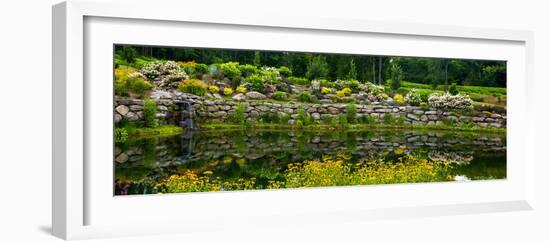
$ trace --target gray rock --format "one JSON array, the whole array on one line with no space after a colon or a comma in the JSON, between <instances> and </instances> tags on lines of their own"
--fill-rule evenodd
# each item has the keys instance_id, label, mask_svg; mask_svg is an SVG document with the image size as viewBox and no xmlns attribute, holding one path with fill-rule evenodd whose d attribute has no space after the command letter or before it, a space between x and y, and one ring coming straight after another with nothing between
<instances>
[{"instance_id":1,"label":"gray rock","mask_svg":"<svg viewBox=\"0 0 550 241\"><path fill-rule=\"evenodd\" d=\"M116 123L117 123L121 121L122 120L122 116L120 114L116 113L114 117L115 124Z\"/></svg>"},{"instance_id":2,"label":"gray rock","mask_svg":"<svg viewBox=\"0 0 550 241\"><path fill-rule=\"evenodd\" d=\"M263 112L265 112L269 110L269 107L265 106L258 106L257 109Z\"/></svg>"},{"instance_id":3,"label":"gray rock","mask_svg":"<svg viewBox=\"0 0 550 241\"><path fill-rule=\"evenodd\" d=\"M480 122L484 121L485 118L483 117L474 117L473 116L472 121L476 122Z\"/></svg>"},{"instance_id":4,"label":"gray rock","mask_svg":"<svg viewBox=\"0 0 550 241\"><path fill-rule=\"evenodd\" d=\"M409 114L406 115L407 118L410 119L417 121L421 119L417 116L417 115L409 113Z\"/></svg>"},{"instance_id":5,"label":"gray rock","mask_svg":"<svg viewBox=\"0 0 550 241\"><path fill-rule=\"evenodd\" d=\"M132 111L139 111L143 110L143 106L141 105L132 105L128 108Z\"/></svg>"},{"instance_id":6,"label":"gray rock","mask_svg":"<svg viewBox=\"0 0 550 241\"><path fill-rule=\"evenodd\" d=\"M246 100L247 97L245 97L247 96L241 93L238 94L232 97L233 100L240 101Z\"/></svg>"},{"instance_id":7,"label":"gray rock","mask_svg":"<svg viewBox=\"0 0 550 241\"><path fill-rule=\"evenodd\" d=\"M116 157L115 160L115 161L119 163L123 163L127 161L129 157L128 156L127 154L123 153L122 153Z\"/></svg>"},{"instance_id":8,"label":"gray rock","mask_svg":"<svg viewBox=\"0 0 550 241\"><path fill-rule=\"evenodd\" d=\"M311 115L314 120L320 120L321 119L321 115L318 113L312 113Z\"/></svg>"},{"instance_id":9,"label":"gray rock","mask_svg":"<svg viewBox=\"0 0 550 241\"><path fill-rule=\"evenodd\" d=\"M158 108L157 109L161 111L168 111L168 108L166 106L160 105L156 107Z\"/></svg>"},{"instance_id":10,"label":"gray rock","mask_svg":"<svg viewBox=\"0 0 550 241\"><path fill-rule=\"evenodd\" d=\"M246 97L247 97L251 99L266 99L266 96L263 94L255 91L251 91L246 93Z\"/></svg>"},{"instance_id":11,"label":"gray rock","mask_svg":"<svg viewBox=\"0 0 550 241\"><path fill-rule=\"evenodd\" d=\"M428 115L428 119L434 121L439 119L440 118L436 115Z\"/></svg>"},{"instance_id":12,"label":"gray rock","mask_svg":"<svg viewBox=\"0 0 550 241\"><path fill-rule=\"evenodd\" d=\"M424 121L428 121L428 117L426 115L422 115L421 117L420 115L420 120L426 122Z\"/></svg>"},{"instance_id":13,"label":"gray rock","mask_svg":"<svg viewBox=\"0 0 550 241\"><path fill-rule=\"evenodd\" d=\"M208 112L214 112L218 111L218 107L216 106L210 106L207 108Z\"/></svg>"},{"instance_id":14,"label":"gray rock","mask_svg":"<svg viewBox=\"0 0 550 241\"><path fill-rule=\"evenodd\" d=\"M129 111L129 109L127 106L123 105L120 105L115 108L115 109L120 115L125 116L126 116Z\"/></svg>"},{"instance_id":15,"label":"gray rock","mask_svg":"<svg viewBox=\"0 0 550 241\"><path fill-rule=\"evenodd\" d=\"M222 98L220 94L216 93L214 93L213 96L215 99L221 99Z\"/></svg>"},{"instance_id":16,"label":"gray rock","mask_svg":"<svg viewBox=\"0 0 550 241\"><path fill-rule=\"evenodd\" d=\"M139 120L139 116L136 113L132 112L127 112L125 116L129 121L135 121Z\"/></svg>"},{"instance_id":17,"label":"gray rock","mask_svg":"<svg viewBox=\"0 0 550 241\"><path fill-rule=\"evenodd\" d=\"M328 107L327 109L328 113L333 114L338 114L340 113L339 109L331 106L332 107Z\"/></svg>"}]
</instances>

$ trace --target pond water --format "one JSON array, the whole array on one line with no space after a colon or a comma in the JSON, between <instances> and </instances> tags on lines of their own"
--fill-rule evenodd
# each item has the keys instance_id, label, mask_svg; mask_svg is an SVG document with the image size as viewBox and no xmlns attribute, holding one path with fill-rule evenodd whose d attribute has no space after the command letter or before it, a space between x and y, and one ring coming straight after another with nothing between
<instances>
[{"instance_id":1,"label":"pond water","mask_svg":"<svg viewBox=\"0 0 550 241\"><path fill-rule=\"evenodd\" d=\"M500 179L506 178L506 134L442 131L383 130L364 131L342 130L317 131L265 130L245 129L224 131L196 131L174 136L137 139L115 144L115 195L148 194L164 192L212 191L210 181L215 181L218 191L231 190L316 186L346 185L353 183L369 184L436 181L458 181ZM173 175L187 175L194 183L201 182L201 188L158 188ZM429 178L417 176L410 176L427 170ZM372 163L391 163L382 167L378 166L372 169ZM345 175L346 181L333 181ZM376 172L378 176L370 176L369 171ZM179 180L178 185L188 185L181 182L187 180ZM431 163L439 163L435 170ZM404 165L396 164L400 162L409 163ZM440 171L439 167L443 167L445 171ZM416 162L425 164L417 166ZM325 163L331 163L329 168ZM357 182L360 178L364 182ZM234 182L241 182L237 186Z\"/></svg>"}]
</instances>

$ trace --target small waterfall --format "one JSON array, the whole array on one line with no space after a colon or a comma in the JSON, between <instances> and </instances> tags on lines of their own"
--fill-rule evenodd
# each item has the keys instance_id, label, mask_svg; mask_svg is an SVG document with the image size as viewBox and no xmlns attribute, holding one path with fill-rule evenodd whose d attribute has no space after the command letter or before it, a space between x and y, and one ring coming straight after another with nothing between
<instances>
[{"instance_id":1,"label":"small waterfall","mask_svg":"<svg viewBox=\"0 0 550 241\"><path fill-rule=\"evenodd\" d=\"M187 129L188 130L195 130L193 118L194 112L192 104L189 102L181 102L181 115L180 126Z\"/></svg>"}]
</instances>

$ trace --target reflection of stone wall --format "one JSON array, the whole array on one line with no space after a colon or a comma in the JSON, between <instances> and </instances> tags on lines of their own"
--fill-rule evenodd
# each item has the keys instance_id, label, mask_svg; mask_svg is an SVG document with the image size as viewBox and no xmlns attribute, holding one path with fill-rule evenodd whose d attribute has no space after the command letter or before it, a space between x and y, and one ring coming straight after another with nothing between
<instances>
[{"instance_id":1,"label":"reflection of stone wall","mask_svg":"<svg viewBox=\"0 0 550 241\"><path fill-rule=\"evenodd\" d=\"M285 153L290 154L283 159L287 161L308 159L312 153L335 154L343 151L365 157L399 149L405 153L424 148L428 148L430 157L451 162L469 162L474 149L478 151L505 151L506 145L504 137L494 136L489 137L485 136L474 137L460 136L447 137L437 134L420 134L411 132L401 136L388 137L378 134L364 136L359 133L355 134L350 133L346 136L314 135L306 136L299 136L292 133L280 133L284 135L268 138L258 136L253 132L248 135L238 136L234 133L224 136L220 134L204 133L196 133L192 140L183 138L179 141L152 143L154 147L153 153L155 162L147 164L157 167L171 166L196 161L209 161L220 160L227 156L238 157L253 160ZM115 160L119 163L141 161L147 154L143 146L132 146L124 151L117 147L115 151ZM190 156L186 154L191 150Z\"/></svg>"},{"instance_id":2,"label":"reflection of stone wall","mask_svg":"<svg viewBox=\"0 0 550 241\"><path fill-rule=\"evenodd\" d=\"M405 123L416 124L438 124L443 122L444 120L457 123L470 122L483 127L506 127L506 115L475 112L467 114L456 113L449 111L434 109L423 109L419 107L407 106L392 106L386 103L373 103L368 105L357 104L357 119L366 116L372 116L377 122L382 122L385 115L390 115L403 118ZM179 103L186 102L192 103L196 115L203 120L210 122L223 122L230 114L234 113L238 102L231 100L206 100L197 96L179 93L179 95L156 96L159 112L157 116L161 122L178 123L181 116ZM332 118L336 118L341 114L346 114L346 104L318 104L296 103L281 103L261 102L257 101L247 103L246 113L248 121L256 121L264 115L271 113L288 114L290 117L289 123L292 124L297 116L297 111L300 105L314 120L322 121ZM137 121L142 117L143 101L139 100L115 99L115 121L117 122L124 117L132 121Z\"/></svg>"}]
</instances>

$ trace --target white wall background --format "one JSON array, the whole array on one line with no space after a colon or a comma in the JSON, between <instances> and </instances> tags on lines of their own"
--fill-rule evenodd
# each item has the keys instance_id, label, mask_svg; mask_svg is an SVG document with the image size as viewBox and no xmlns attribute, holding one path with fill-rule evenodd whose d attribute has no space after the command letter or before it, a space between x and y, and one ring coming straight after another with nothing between
<instances>
[{"instance_id":1,"label":"white wall background","mask_svg":"<svg viewBox=\"0 0 550 241\"><path fill-rule=\"evenodd\" d=\"M0 240L58 240L50 235L51 202L51 6L59 0L13 0L2 2L0 9L0 170ZM546 108L550 86L547 76L550 59L546 56L550 51L550 17L546 1L461 0L449 1L434 0L354 1L349 0L325 1L272 0L268 1L201 1L181 0L190 2L189 8L180 10L184 16L186 11L201 11L205 14L245 14L250 11L261 12L277 11L300 16L320 16L406 22L533 30L535 34L535 52L536 104L538 108ZM347 223L336 225L306 225L299 227L274 230L249 230L245 227L218 233L206 233L173 237L149 237L116 239L121 240L163 240L168 239L219 240L390 240L550 240L548 225L550 218L550 181L546 176L550 167L550 159L543 155L549 143L545 136L549 134L548 115L539 114L536 127L538 135L537 198L534 211L529 212L470 215L357 223Z\"/></svg>"}]
</instances>

